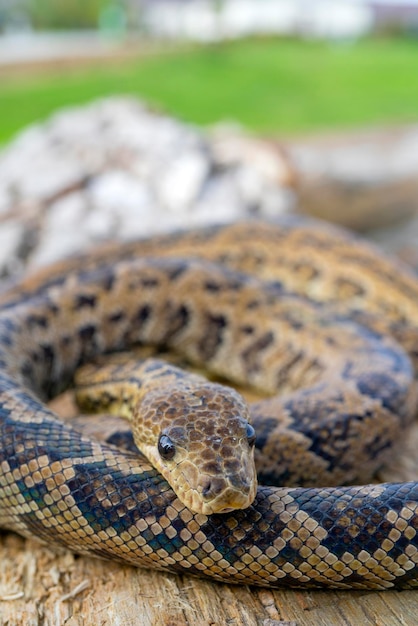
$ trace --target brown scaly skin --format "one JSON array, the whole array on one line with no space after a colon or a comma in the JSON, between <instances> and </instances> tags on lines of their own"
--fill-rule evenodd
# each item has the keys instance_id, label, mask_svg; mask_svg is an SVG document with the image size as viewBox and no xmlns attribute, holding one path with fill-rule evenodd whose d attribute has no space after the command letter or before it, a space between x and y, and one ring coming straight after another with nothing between
<instances>
[{"instance_id":1,"label":"brown scaly skin","mask_svg":"<svg viewBox=\"0 0 418 626\"><path fill-rule=\"evenodd\" d=\"M352 588L416 587L418 582L418 483L371 485L360 487L308 487L309 478L323 484L357 480L359 467L365 461L366 471L374 471L392 451L393 438L413 419L417 405L414 372L405 348L413 359L417 353L418 287L416 279L399 265L335 229L303 223L285 223L281 225L244 224L112 248L44 270L3 295L0 326L0 525L73 550L144 566L207 576L219 580L273 586L283 585ZM253 506L222 515L194 514L182 504L161 476L136 454L117 450L65 425L41 403L70 384L77 366L103 353L123 349L138 342L176 349L194 363L239 384L248 384L281 397L256 406L253 417L258 434L257 458L265 451L261 474L272 480L296 482L304 487L259 487ZM186 256L205 258L215 262L188 260ZM279 469L271 466L278 452ZM271 283L247 276L248 271ZM389 335L403 342L401 348Z\"/></svg>"},{"instance_id":2,"label":"brown scaly skin","mask_svg":"<svg viewBox=\"0 0 418 626\"><path fill-rule=\"evenodd\" d=\"M200 376L187 373L172 365L157 359L150 359L145 362L129 362L97 368L92 365L86 365L78 371L75 378L77 402L80 408L92 412L107 412L123 416L130 420L134 439L138 447L168 482L184 505L194 512L203 514L224 513L237 509L244 509L251 505L256 495L257 479L254 462L255 434L248 421L249 415L248 408L240 395L233 389L210 382ZM164 445L170 444L168 459L159 453L160 438Z\"/></svg>"}]
</instances>

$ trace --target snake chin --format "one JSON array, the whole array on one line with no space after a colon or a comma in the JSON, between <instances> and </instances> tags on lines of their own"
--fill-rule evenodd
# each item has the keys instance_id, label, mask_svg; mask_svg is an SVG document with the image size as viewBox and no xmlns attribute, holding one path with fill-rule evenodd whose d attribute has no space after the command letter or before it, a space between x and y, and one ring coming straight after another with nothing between
<instances>
[{"instance_id":1,"label":"snake chin","mask_svg":"<svg viewBox=\"0 0 418 626\"><path fill-rule=\"evenodd\" d=\"M225 479L224 489L219 492L217 496L209 500L203 499L200 491L190 490L187 495L188 504L190 509L197 513L201 513L206 515L219 514L225 514L237 510L248 508L253 502L255 498L257 487L257 482L253 483L249 489L244 491L231 487Z\"/></svg>"},{"instance_id":2,"label":"snake chin","mask_svg":"<svg viewBox=\"0 0 418 626\"><path fill-rule=\"evenodd\" d=\"M247 508L252 504L247 501L246 504L239 500L234 501L236 502L231 502L231 506L218 506L217 503L205 503L199 502L194 506L188 507L192 512L205 515L224 514L230 513L237 510L241 510Z\"/></svg>"}]
</instances>

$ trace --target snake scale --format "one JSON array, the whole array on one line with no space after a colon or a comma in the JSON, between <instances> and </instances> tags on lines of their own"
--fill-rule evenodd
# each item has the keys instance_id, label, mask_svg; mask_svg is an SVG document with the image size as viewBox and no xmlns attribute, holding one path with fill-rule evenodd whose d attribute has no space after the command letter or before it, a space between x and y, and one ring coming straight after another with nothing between
<instances>
[{"instance_id":1,"label":"snake scale","mask_svg":"<svg viewBox=\"0 0 418 626\"><path fill-rule=\"evenodd\" d=\"M418 355L418 280L402 265L341 230L315 222L290 218L271 224L255 221L174 234L127 244L106 246L85 256L61 262L20 281L0 296L0 527L78 552L140 566L204 576L224 582L263 585L377 589L417 587L418 583L418 482L350 486L370 477L393 452L396 437L406 429L416 414L417 398L414 371ZM251 420L256 431L255 457L261 485L251 506L225 513L193 513L176 495L163 477L137 452L97 440L74 424L63 422L43 403L71 385L78 367L100 355L129 348L139 343L177 351L188 361L238 385L249 385L269 396L251 406Z\"/></svg>"}]
</instances>

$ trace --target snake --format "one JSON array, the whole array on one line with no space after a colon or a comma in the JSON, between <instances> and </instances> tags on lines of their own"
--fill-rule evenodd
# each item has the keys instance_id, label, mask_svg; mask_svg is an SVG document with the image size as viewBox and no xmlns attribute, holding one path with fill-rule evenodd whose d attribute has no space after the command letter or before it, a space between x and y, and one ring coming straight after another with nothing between
<instances>
[{"instance_id":1,"label":"snake","mask_svg":"<svg viewBox=\"0 0 418 626\"><path fill-rule=\"evenodd\" d=\"M23 277L0 294L0 527L57 547L134 566L203 577L222 582L274 587L362 589L415 588L418 584L418 483L370 483L375 472L394 455L417 412L418 278L401 263L340 228L303 218L288 217L272 222L253 220L156 236L133 242L104 245L83 255L61 261ZM76 373L81 372L81 395L88 394L86 402L112 408L117 395L129 414L143 412L139 428L116 426L112 436L96 437L88 428L89 417L64 423L47 402L74 384ZM91 361L138 346L150 346L157 353L149 360L110 366L112 382ZM208 371L211 381L167 363L159 353L171 350L193 366ZM250 387L263 397L248 405L234 387ZM124 439L131 429L145 431L146 449Z\"/></svg>"}]
</instances>

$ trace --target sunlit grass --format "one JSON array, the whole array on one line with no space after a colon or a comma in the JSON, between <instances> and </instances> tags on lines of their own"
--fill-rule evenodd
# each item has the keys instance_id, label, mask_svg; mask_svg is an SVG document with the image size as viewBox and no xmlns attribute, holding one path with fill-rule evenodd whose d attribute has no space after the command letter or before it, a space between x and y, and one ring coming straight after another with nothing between
<instances>
[{"instance_id":1,"label":"sunlit grass","mask_svg":"<svg viewBox=\"0 0 418 626\"><path fill-rule=\"evenodd\" d=\"M138 95L153 104L185 120L204 125L225 119L238 121L250 130L277 135L298 133L320 129L416 120L418 116L418 43L411 41L374 40L350 44L336 44L273 39L244 41L147 56L118 65L73 70L69 72L2 77L0 84L0 141L6 140L28 123L42 119L59 107L86 102L100 96L121 93Z\"/></svg>"}]
</instances>

